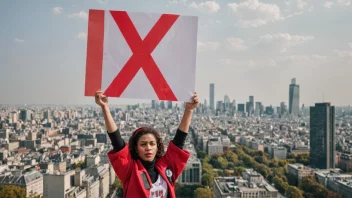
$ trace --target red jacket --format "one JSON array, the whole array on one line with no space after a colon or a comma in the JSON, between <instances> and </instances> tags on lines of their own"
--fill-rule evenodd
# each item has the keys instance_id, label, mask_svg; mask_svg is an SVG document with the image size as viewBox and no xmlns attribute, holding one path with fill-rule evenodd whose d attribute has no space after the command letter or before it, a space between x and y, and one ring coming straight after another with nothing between
<instances>
[{"instance_id":1,"label":"red jacket","mask_svg":"<svg viewBox=\"0 0 352 198\"><path fill-rule=\"evenodd\" d=\"M147 177L150 186L152 186L152 182L150 178L148 173L140 161L132 159L132 158L128 149L128 144L125 144L124 148L118 152L110 151L108 154L109 159L119 179L122 181L124 190L124 197L129 198L142 197L149 198L150 189L147 190L144 183L142 179L143 171ZM181 149L174 145L172 141L170 141L168 148L164 156L156 159L155 167L157 171L163 179L167 182L168 190L168 197L172 198L176 198L175 191L175 184L176 180L183 170L186 165L188 159L191 154L187 151ZM172 172L172 185L168 180L165 172L168 167Z\"/></svg>"}]
</instances>

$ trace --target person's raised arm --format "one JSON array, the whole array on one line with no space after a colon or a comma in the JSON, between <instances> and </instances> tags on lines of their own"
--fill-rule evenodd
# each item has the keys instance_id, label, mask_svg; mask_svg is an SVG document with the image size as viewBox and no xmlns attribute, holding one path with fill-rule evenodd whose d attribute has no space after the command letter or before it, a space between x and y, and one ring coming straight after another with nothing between
<instances>
[{"instance_id":1,"label":"person's raised arm","mask_svg":"<svg viewBox=\"0 0 352 198\"><path fill-rule=\"evenodd\" d=\"M186 102L185 104L185 108L183 116L181 122L179 126L179 130L184 131L182 132L188 133L189 127L191 122L193 111L198 105L199 103L198 98L196 93L194 93L194 95L192 99L192 102Z\"/></svg>"},{"instance_id":2,"label":"person's raised arm","mask_svg":"<svg viewBox=\"0 0 352 198\"><path fill-rule=\"evenodd\" d=\"M98 90L100 91L96 91L95 97L95 101L102 109L103 115L104 113L104 118L107 131L110 139L113 146L114 151L118 152L116 151L122 150L125 145L123 140L121 137L120 133L116 124L112 117L108 104L108 100L107 96L103 95L102 91Z\"/></svg>"},{"instance_id":3,"label":"person's raised arm","mask_svg":"<svg viewBox=\"0 0 352 198\"><path fill-rule=\"evenodd\" d=\"M183 148L187 134L188 134L189 128L191 121L193 113L193 110L197 107L199 102L198 99L197 94L195 93L192 99L192 102L186 102L185 104L185 108L183 116L173 141L174 144L181 149L183 149Z\"/></svg>"}]
</instances>

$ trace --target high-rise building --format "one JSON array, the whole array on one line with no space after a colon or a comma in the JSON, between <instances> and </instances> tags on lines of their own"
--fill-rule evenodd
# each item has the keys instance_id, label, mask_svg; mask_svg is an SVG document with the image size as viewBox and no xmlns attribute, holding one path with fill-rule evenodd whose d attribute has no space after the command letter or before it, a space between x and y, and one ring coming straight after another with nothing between
<instances>
[{"instance_id":1,"label":"high-rise building","mask_svg":"<svg viewBox=\"0 0 352 198\"><path fill-rule=\"evenodd\" d=\"M284 115L287 111L287 107L285 103L286 102L281 102L280 105L280 110L279 114Z\"/></svg>"},{"instance_id":2,"label":"high-rise building","mask_svg":"<svg viewBox=\"0 0 352 198\"><path fill-rule=\"evenodd\" d=\"M157 107L157 101L156 100L152 100L152 109L156 109Z\"/></svg>"},{"instance_id":3,"label":"high-rise building","mask_svg":"<svg viewBox=\"0 0 352 198\"><path fill-rule=\"evenodd\" d=\"M260 102L256 102L255 109L255 116L260 116L261 114L261 109L262 103Z\"/></svg>"},{"instance_id":4,"label":"high-rise building","mask_svg":"<svg viewBox=\"0 0 352 198\"><path fill-rule=\"evenodd\" d=\"M245 104L238 104L238 108L237 106L238 112L245 112Z\"/></svg>"},{"instance_id":5,"label":"high-rise building","mask_svg":"<svg viewBox=\"0 0 352 198\"><path fill-rule=\"evenodd\" d=\"M30 110L24 109L23 108L20 112L20 120L24 121L31 120L31 114Z\"/></svg>"},{"instance_id":6,"label":"high-rise building","mask_svg":"<svg viewBox=\"0 0 352 198\"><path fill-rule=\"evenodd\" d=\"M289 86L289 113L294 115L298 115L299 113L299 88L300 90L299 85L296 84L296 79L294 78L292 79L291 80L291 84Z\"/></svg>"},{"instance_id":7,"label":"high-rise building","mask_svg":"<svg viewBox=\"0 0 352 198\"><path fill-rule=\"evenodd\" d=\"M172 101L168 101L167 106L168 109L172 109Z\"/></svg>"},{"instance_id":8,"label":"high-rise building","mask_svg":"<svg viewBox=\"0 0 352 198\"><path fill-rule=\"evenodd\" d=\"M336 157L335 150L335 107L328 103L316 103L314 107L310 107L310 165L314 168L327 169L331 168L335 168L335 155Z\"/></svg>"},{"instance_id":9,"label":"high-rise building","mask_svg":"<svg viewBox=\"0 0 352 198\"><path fill-rule=\"evenodd\" d=\"M165 102L163 101L160 102L160 107L161 109L165 109Z\"/></svg>"},{"instance_id":10,"label":"high-rise building","mask_svg":"<svg viewBox=\"0 0 352 198\"><path fill-rule=\"evenodd\" d=\"M230 101L231 102L229 97L230 96L226 95L224 97L224 102L225 110L228 110L230 105Z\"/></svg>"},{"instance_id":11,"label":"high-rise building","mask_svg":"<svg viewBox=\"0 0 352 198\"><path fill-rule=\"evenodd\" d=\"M215 90L214 91L215 87L214 83L211 83L210 86L210 96L209 101L210 99L209 103L210 102L209 106L210 104L210 109L213 110L214 110L215 104L215 97L214 99L215 95L214 97L215 92L214 94Z\"/></svg>"},{"instance_id":12,"label":"high-rise building","mask_svg":"<svg viewBox=\"0 0 352 198\"><path fill-rule=\"evenodd\" d=\"M249 101L247 107L248 105L247 109L248 115L252 115L254 112L254 96L249 96Z\"/></svg>"}]
</instances>

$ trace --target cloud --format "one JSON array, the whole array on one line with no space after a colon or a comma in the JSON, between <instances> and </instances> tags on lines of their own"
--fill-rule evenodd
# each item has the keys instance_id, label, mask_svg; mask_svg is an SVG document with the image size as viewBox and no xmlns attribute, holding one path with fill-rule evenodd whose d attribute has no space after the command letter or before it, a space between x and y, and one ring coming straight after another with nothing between
<instances>
[{"instance_id":1,"label":"cloud","mask_svg":"<svg viewBox=\"0 0 352 198\"><path fill-rule=\"evenodd\" d=\"M336 3L340 5L347 6L351 6L352 4L352 0L336 0Z\"/></svg>"},{"instance_id":2,"label":"cloud","mask_svg":"<svg viewBox=\"0 0 352 198\"><path fill-rule=\"evenodd\" d=\"M106 4L108 1L109 0L96 0L101 4Z\"/></svg>"},{"instance_id":3,"label":"cloud","mask_svg":"<svg viewBox=\"0 0 352 198\"><path fill-rule=\"evenodd\" d=\"M351 49L352 47L352 42L348 44Z\"/></svg>"},{"instance_id":4,"label":"cloud","mask_svg":"<svg viewBox=\"0 0 352 198\"><path fill-rule=\"evenodd\" d=\"M302 44L306 42L314 39L314 36L307 36L295 35L291 35L287 33L278 33L276 34L269 34L262 36L260 36L259 45L269 45L266 47L272 47L277 48L282 52L286 52L287 49L294 46Z\"/></svg>"},{"instance_id":5,"label":"cloud","mask_svg":"<svg viewBox=\"0 0 352 198\"><path fill-rule=\"evenodd\" d=\"M88 19L88 15L85 11L81 11L79 12L70 14L69 17L72 18L78 18L87 20Z\"/></svg>"},{"instance_id":6,"label":"cloud","mask_svg":"<svg viewBox=\"0 0 352 198\"><path fill-rule=\"evenodd\" d=\"M301 15L304 13L302 12L297 12L286 16L286 18L290 18L296 16Z\"/></svg>"},{"instance_id":7,"label":"cloud","mask_svg":"<svg viewBox=\"0 0 352 198\"><path fill-rule=\"evenodd\" d=\"M220 47L220 43L218 42L211 42L207 41L209 42L198 42L197 44L197 48L199 52L210 50L212 51L216 50Z\"/></svg>"},{"instance_id":8,"label":"cloud","mask_svg":"<svg viewBox=\"0 0 352 198\"><path fill-rule=\"evenodd\" d=\"M262 3L257 0L248 0L243 2L236 4L238 3L228 3L227 5L235 14L239 19L239 21L238 25L241 27L245 28L252 27L256 27L264 25L270 22L272 22L285 19L281 16L281 12L279 7L275 4L270 4Z\"/></svg>"},{"instance_id":9,"label":"cloud","mask_svg":"<svg viewBox=\"0 0 352 198\"><path fill-rule=\"evenodd\" d=\"M22 39L15 38L14 41L17 43L23 43L26 42Z\"/></svg>"},{"instance_id":10,"label":"cloud","mask_svg":"<svg viewBox=\"0 0 352 198\"><path fill-rule=\"evenodd\" d=\"M297 4L297 8L301 10L303 9L308 5L307 2L306 2L303 0L296 0Z\"/></svg>"},{"instance_id":11,"label":"cloud","mask_svg":"<svg viewBox=\"0 0 352 198\"><path fill-rule=\"evenodd\" d=\"M305 12L309 12L313 11L314 7L313 1L301 0L289 0L291 1L286 1L285 4L286 5L284 9L283 10L285 18L289 18L300 15L304 14Z\"/></svg>"},{"instance_id":12,"label":"cloud","mask_svg":"<svg viewBox=\"0 0 352 198\"><path fill-rule=\"evenodd\" d=\"M312 54L314 55L293 55L287 56L282 58L281 61L291 61L295 62L302 61L309 61L322 60L326 60L327 58L326 56L322 56L317 54Z\"/></svg>"},{"instance_id":13,"label":"cloud","mask_svg":"<svg viewBox=\"0 0 352 198\"><path fill-rule=\"evenodd\" d=\"M189 7L197 9L203 10L210 13L214 13L218 11L220 9L220 5L214 1L205 1L207 2L202 2L198 4L194 2L192 2L189 6Z\"/></svg>"},{"instance_id":14,"label":"cloud","mask_svg":"<svg viewBox=\"0 0 352 198\"><path fill-rule=\"evenodd\" d=\"M63 10L64 9L60 7L56 7L52 9L53 13L56 14L61 14Z\"/></svg>"},{"instance_id":15,"label":"cloud","mask_svg":"<svg viewBox=\"0 0 352 198\"><path fill-rule=\"evenodd\" d=\"M187 0L170 0L169 3L170 4L182 4L187 5L185 4L189 1Z\"/></svg>"},{"instance_id":16,"label":"cloud","mask_svg":"<svg viewBox=\"0 0 352 198\"><path fill-rule=\"evenodd\" d=\"M338 56L343 58L344 57L352 57L352 51L344 51L336 50L335 48L334 53L338 55Z\"/></svg>"},{"instance_id":17,"label":"cloud","mask_svg":"<svg viewBox=\"0 0 352 198\"><path fill-rule=\"evenodd\" d=\"M335 0L333 1L327 1L324 3L324 7L328 8L332 8L333 5L347 6L351 6L352 4L352 0Z\"/></svg>"},{"instance_id":18,"label":"cloud","mask_svg":"<svg viewBox=\"0 0 352 198\"><path fill-rule=\"evenodd\" d=\"M80 32L77 36L78 39L85 40L87 37L87 33L85 32Z\"/></svg>"},{"instance_id":19,"label":"cloud","mask_svg":"<svg viewBox=\"0 0 352 198\"><path fill-rule=\"evenodd\" d=\"M228 49L238 51L242 51L247 49L247 47L244 43L244 41L238 38L227 38L225 41L225 45L226 45Z\"/></svg>"},{"instance_id":20,"label":"cloud","mask_svg":"<svg viewBox=\"0 0 352 198\"><path fill-rule=\"evenodd\" d=\"M329 8L331 8L334 3L329 1L328 1L324 3L324 7Z\"/></svg>"}]
</instances>

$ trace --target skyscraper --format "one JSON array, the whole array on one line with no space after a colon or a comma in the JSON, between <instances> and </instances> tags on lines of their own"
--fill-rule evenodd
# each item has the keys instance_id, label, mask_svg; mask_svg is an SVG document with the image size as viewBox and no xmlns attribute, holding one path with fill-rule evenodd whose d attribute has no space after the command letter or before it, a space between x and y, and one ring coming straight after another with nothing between
<instances>
[{"instance_id":1,"label":"skyscraper","mask_svg":"<svg viewBox=\"0 0 352 198\"><path fill-rule=\"evenodd\" d=\"M230 96L226 95L225 94L224 99L225 111L228 110L229 106L230 106L230 102L231 102L229 97Z\"/></svg>"},{"instance_id":2,"label":"skyscraper","mask_svg":"<svg viewBox=\"0 0 352 198\"><path fill-rule=\"evenodd\" d=\"M167 106L168 109L172 109L172 101L168 101Z\"/></svg>"},{"instance_id":3,"label":"skyscraper","mask_svg":"<svg viewBox=\"0 0 352 198\"><path fill-rule=\"evenodd\" d=\"M335 168L335 107L328 103L316 103L314 107L310 107L310 165L313 167L323 169Z\"/></svg>"},{"instance_id":4,"label":"skyscraper","mask_svg":"<svg viewBox=\"0 0 352 198\"><path fill-rule=\"evenodd\" d=\"M210 104L210 109L213 110L214 110L215 102L214 94L215 90L214 91L215 87L214 83L210 83L210 96L209 101L210 99L209 103L210 102L209 106Z\"/></svg>"},{"instance_id":5,"label":"skyscraper","mask_svg":"<svg viewBox=\"0 0 352 198\"><path fill-rule=\"evenodd\" d=\"M250 117L254 112L254 96L249 96L249 102L246 103L246 111Z\"/></svg>"},{"instance_id":6,"label":"skyscraper","mask_svg":"<svg viewBox=\"0 0 352 198\"><path fill-rule=\"evenodd\" d=\"M152 109L156 109L156 105L157 107L156 102L157 104L156 100L152 100Z\"/></svg>"},{"instance_id":7,"label":"skyscraper","mask_svg":"<svg viewBox=\"0 0 352 198\"><path fill-rule=\"evenodd\" d=\"M296 79L294 78L292 79L291 80L291 84L289 86L289 113L294 115L298 115L299 113L299 85L296 84Z\"/></svg>"}]
</instances>

